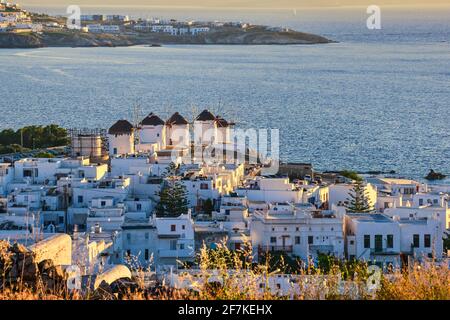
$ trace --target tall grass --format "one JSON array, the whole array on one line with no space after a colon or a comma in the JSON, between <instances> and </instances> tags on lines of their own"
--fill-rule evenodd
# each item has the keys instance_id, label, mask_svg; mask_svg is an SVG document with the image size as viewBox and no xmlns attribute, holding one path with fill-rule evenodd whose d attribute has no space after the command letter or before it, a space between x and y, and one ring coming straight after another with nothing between
<instances>
[{"instance_id":1,"label":"tall grass","mask_svg":"<svg viewBox=\"0 0 450 320\"><path fill-rule=\"evenodd\" d=\"M203 246L199 252L196 261L196 271L185 269L179 271L190 286L187 288L175 289L164 283L157 289L153 290L146 288L143 279L145 270L137 270L134 281L136 286L133 290L128 289L118 294L103 291L102 287L94 292L69 291L63 287L48 289L40 276L34 286L28 286L21 283L12 285L5 281L4 270L0 270L0 299L29 300L44 300L65 299L76 300L99 299L154 300L192 299L201 300L218 300L285 299L308 300L343 299L419 300L450 300L450 271L448 266L429 261L414 264L408 268L392 270L389 274L382 275L378 286L374 291L367 287L372 275L366 262L346 262L330 258L324 259L317 268L310 264L300 264L294 269L296 280L292 282L292 287L280 294L279 290L273 288L272 279L287 272L292 273L293 267L285 263L283 256L278 257L275 270L273 258L268 255L262 263L253 262L253 252L249 243L243 246L243 250L232 251L223 243L213 250ZM8 253L0 241L0 259L6 260Z\"/></svg>"}]
</instances>

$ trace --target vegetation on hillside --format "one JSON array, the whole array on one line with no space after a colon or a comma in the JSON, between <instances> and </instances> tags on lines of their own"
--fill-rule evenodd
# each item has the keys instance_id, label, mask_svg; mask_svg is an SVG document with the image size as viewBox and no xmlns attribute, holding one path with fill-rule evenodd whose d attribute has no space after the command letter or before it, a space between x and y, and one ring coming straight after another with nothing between
<instances>
[{"instance_id":1,"label":"vegetation on hillside","mask_svg":"<svg viewBox=\"0 0 450 320\"><path fill-rule=\"evenodd\" d=\"M349 170L344 170L340 172L340 175L349 179L356 181L361 181L362 179L362 178L357 172Z\"/></svg>"},{"instance_id":2,"label":"vegetation on hillside","mask_svg":"<svg viewBox=\"0 0 450 320\"><path fill-rule=\"evenodd\" d=\"M0 131L0 154L29 151L31 149L37 149L61 146L67 145L69 141L68 135L66 129L60 127L54 124L44 126L27 126L17 130L7 129Z\"/></svg>"},{"instance_id":3,"label":"vegetation on hillside","mask_svg":"<svg viewBox=\"0 0 450 320\"><path fill-rule=\"evenodd\" d=\"M277 288L269 285L269 277L287 273L283 264L279 264L276 270L270 269L267 258L262 264L254 261L250 244L244 245L242 250L232 251L223 243L218 245L216 249L209 249L204 244L197 257L197 274L190 279L191 287L184 289L172 289L163 284L155 288L145 288L143 278L143 272L137 272L133 279L134 285L130 286L123 282L109 285L102 283L97 290L73 291L64 288L64 281L51 282L51 275L58 271L50 262L33 268L34 282L22 281L17 271L14 283L8 278L17 266L8 262L15 256L21 257L21 253L13 250L6 243L0 241L0 299L63 299L84 300L97 299L110 300L121 299L132 300L157 299L161 300L182 299L225 300L279 299L318 300L367 299L402 300L429 300L433 299L450 300L450 271L447 265L429 261L402 269L391 270L388 274L374 274L364 262L347 262L324 256L319 257L319 265L299 268L295 275L299 276L294 286L282 295ZM188 280L190 275L186 274Z\"/></svg>"}]
</instances>

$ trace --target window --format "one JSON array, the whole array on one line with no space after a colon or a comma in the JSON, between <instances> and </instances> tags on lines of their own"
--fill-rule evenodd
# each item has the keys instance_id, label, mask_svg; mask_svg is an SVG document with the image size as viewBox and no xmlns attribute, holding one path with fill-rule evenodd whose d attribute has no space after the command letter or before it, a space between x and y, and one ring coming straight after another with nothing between
<instances>
[{"instance_id":1,"label":"window","mask_svg":"<svg viewBox=\"0 0 450 320\"><path fill-rule=\"evenodd\" d=\"M182 225L182 230L185 230L185 225Z\"/></svg>"},{"instance_id":2,"label":"window","mask_svg":"<svg viewBox=\"0 0 450 320\"><path fill-rule=\"evenodd\" d=\"M145 249L145 260L149 260L149 250L147 249Z\"/></svg>"},{"instance_id":3,"label":"window","mask_svg":"<svg viewBox=\"0 0 450 320\"><path fill-rule=\"evenodd\" d=\"M37 168L35 170L35 177L38 177L39 176L39 172Z\"/></svg>"},{"instance_id":4,"label":"window","mask_svg":"<svg viewBox=\"0 0 450 320\"><path fill-rule=\"evenodd\" d=\"M149 238L149 233L147 232L145 232L145 239L148 240Z\"/></svg>"},{"instance_id":5,"label":"window","mask_svg":"<svg viewBox=\"0 0 450 320\"><path fill-rule=\"evenodd\" d=\"M141 211L142 209L142 204L139 203L136 205L137 211Z\"/></svg>"},{"instance_id":6,"label":"window","mask_svg":"<svg viewBox=\"0 0 450 320\"><path fill-rule=\"evenodd\" d=\"M113 148L113 154L116 155L117 153L117 148Z\"/></svg>"},{"instance_id":7,"label":"window","mask_svg":"<svg viewBox=\"0 0 450 320\"><path fill-rule=\"evenodd\" d=\"M271 237L270 240L271 243L276 243L276 237Z\"/></svg>"},{"instance_id":8,"label":"window","mask_svg":"<svg viewBox=\"0 0 450 320\"><path fill-rule=\"evenodd\" d=\"M423 199L421 199L423 198L419 199L419 205L422 206L423 204Z\"/></svg>"},{"instance_id":9,"label":"window","mask_svg":"<svg viewBox=\"0 0 450 320\"><path fill-rule=\"evenodd\" d=\"M131 256L131 252L128 248L128 250L126 250L126 256L129 257Z\"/></svg>"},{"instance_id":10,"label":"window","mask_svg":"<svg viewBox=\"0 0 450 320\"><path fill-rule=\"evenodd\" d=\"M419 240L419 236L418 234L414 234L413 237L413 246L414 248L418 248L420 245Z\"/></svg>"},{"instance_id":11,"label":"window","mask_svg":"<svg viewBox=\"0 0 450 320\"><path fill-rule=\"evenodd\" d=\"M370 248L370 235L364 235L364 248Z\"/></svg>"},{"instance_id":12,"label":"window","mask_svg":"<svg viewBox=\"0 0 450 320\"><path fill-rule=\"evenodd\" d=\"M387 235L387 248L393 248L393 241L394 243L393 235Z\"/></svg>"},{"instance_id":13,"label":"window","mask_svg":"<svg viewBox=\"0 0 450 320\"><path fill-rule=\"evenodd\" d=\"M171 230L172 232L176 231L176 225L171 225Z\"/></svg>"},{"instance_id":14,"label":"window","mask_svg":"<svg viewBox=\"0 0 450 320\"><path fill-rule=\"evenodd\" d=\"M424 237L424 247L426 248L430 248L431 246L431 235L429 234L425 234Z\"/></svg>"},{"instance_id":15,"label":"window","mask_svg":"<svg viewBox=\"0 0 450 320\"><path fill-rule=\"evenodd\" d=\"M126 237L127 235L127 240L130 241L131 239L131 235L132 234L128 233L127 233Z\"/></svg>"},{"instance_id":16,"label":"window","mask_svg":"<svg viewBox=\"0 0 450 320\"><path fill-rule=\"evenodd\" d=\"M299 227L296 227L296 231L298 232L299 231Z\"/></svg>"},{"instance_id":17,"label":"window","mask_svg":"<svg viewBox=\"0 0 450 320\"><path fill-rule=\"evenodd\" d=\"M383 248L383 246L382 235L375 235L375 251L377 252L381 252Z\"/></svg>"},{"instance_id":18,"label":"window","mask_svg":"<svg viewBox=\"0 0 450 320\"><path fill-rule=\"evenodd\" d=\"M176 250L177 240L170 240L170 250Z\"/></svg>"},{"instance_id":19,"label":"window","mask_svg":"<svg viewBox=\"0 0 450 320\"><path fill-rule=\"evenodd\" d=\"M300 244L300 236L296 236L295 239L295 244L298 244L296 245Z\"/></svg>"},{"instance_id":20,"label":"window","mask_svg":"<svg viewBox=\"0 0 450 320\"><path fill-rule=\"evenodd\" d=\"M101 207L102 207L106 206L106 201L101 201Z\"/></svg>"},{"instance_id":21,"label":"window","mask_svg":"<svg viewBox=\"0 0 450 320\"><path fill-rule=\"evenodd\" d=\"M59 216L58 219L59 224L63 224L64 222L64 217L63 216Z\"/></svg>"},{"instance_id":22,"label":"window","mask_svg":"<svg viewBox=\"0 0 450 320\"><path fill-rule=\"evenodd\" d=\"M313 244L314 242L314 237L312 236L308 236L308 244Z\"/></svg>"},{"instance_id":23,"label":"window","mask_svg":"<svg viewBox=\"0 0 450 320\"><path fill-rule=\"evenodd\" d=\"M78 203L82 203L83 201L83 196L78 196L77 200L78 198Z\"/></svg>"},{"instance_id":24,"label":"window","mask_svg":"<svg viewBox=\"0 0 450 320\"><path fill-rule=\"evenodd\" d=\"M23 177L31 177L32 175L32 171L28 169L24 170L23 171Z\"/></svg>"},{"instance_id":25,"label":"window","mask_svg":"<svg viewBox=\"0 0 450 320\"><path fill-rule=\"evenodd\" d=\"M179 246L180 251L181 250L184 250L185 248L185 244L181 243Z\"/></svg>"},{"instance_id":26,"label":"window","mask_svg":"<svg viewBox=\"0 0 450 320\"><path fill-rule=\"evenodd\" d=\"M205 190L209 189L208 188L208 184L206 183L201 183L200 185L200 189Z\"/></svg>"}]
</instances>

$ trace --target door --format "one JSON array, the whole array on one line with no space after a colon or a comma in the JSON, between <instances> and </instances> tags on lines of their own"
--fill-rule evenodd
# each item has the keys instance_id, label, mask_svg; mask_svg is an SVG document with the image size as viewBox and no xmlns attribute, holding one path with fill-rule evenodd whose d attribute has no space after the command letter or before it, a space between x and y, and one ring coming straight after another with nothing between
<instances>
[{"instance_id":1,"label":"door","mask_svg":"<svg viewBox=\"0 0 450 320\"><path fill-rule=\"evenodd\" d=\"M375 252L381 252L383 248L382 243L382 235L375 235Z\"/></svg>"}]
</instances>

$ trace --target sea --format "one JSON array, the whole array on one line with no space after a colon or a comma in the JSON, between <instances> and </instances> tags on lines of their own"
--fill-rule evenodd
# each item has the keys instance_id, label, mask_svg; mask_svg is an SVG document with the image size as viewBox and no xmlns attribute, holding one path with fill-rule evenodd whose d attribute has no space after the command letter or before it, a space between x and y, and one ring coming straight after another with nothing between
<instances>
[{"instance_id":1,"label":"sea","mask_svg":"<svg viewBox=\"0 0 450 320\"><path fill-rule=\"evenodd\" d=\"M81 7L83 13L119 13L142 18L151 17L200 20L239 21L289 28L322 35L337 42L333 44L280 46L200 45L166 45L162 47L70 48L0 49L0 129L55 123L68 128L107 128L119 119L135 120L152 112L166 119L176 110L190 120L203 109L208 109L243 128L278 129L280 134L280 156L283 161L312 163L317 170L395 171L402 175L416 178L425 176L431 168L450 175L450 7L422 8L381 8L381 30L367 29L366 21L369 16L364 8L280 9L276 10L175 8L145 7ZM65 16L65 7L36 7L29 10Z\"/></svg>"}]
</instances>

